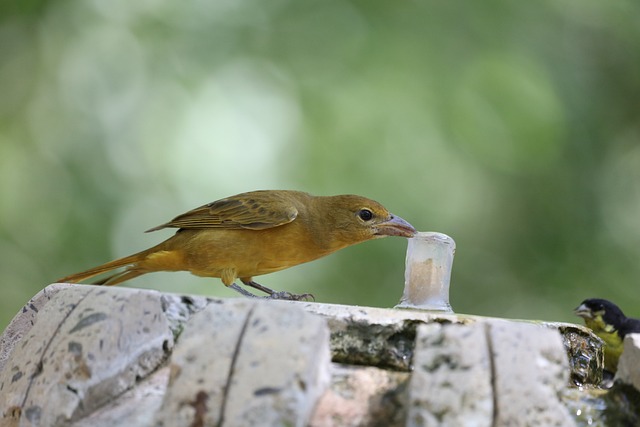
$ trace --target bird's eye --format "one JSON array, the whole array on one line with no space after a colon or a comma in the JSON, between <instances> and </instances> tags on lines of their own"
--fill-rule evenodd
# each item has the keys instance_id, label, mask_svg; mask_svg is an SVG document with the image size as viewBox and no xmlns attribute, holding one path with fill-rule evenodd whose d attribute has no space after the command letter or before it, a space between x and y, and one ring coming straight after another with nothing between
<instances>
[{"instance_id":1,"label":"bird's eye","mask_svg":"<svg viewBox=\"0 0 640 427\"><path fill-rule=\"evenodd\" d=\"M369 221L373 218L373 214L370 210L366 209L363 209L358 212L358 216L364 221Z\"/></svg>"}]
</instances>

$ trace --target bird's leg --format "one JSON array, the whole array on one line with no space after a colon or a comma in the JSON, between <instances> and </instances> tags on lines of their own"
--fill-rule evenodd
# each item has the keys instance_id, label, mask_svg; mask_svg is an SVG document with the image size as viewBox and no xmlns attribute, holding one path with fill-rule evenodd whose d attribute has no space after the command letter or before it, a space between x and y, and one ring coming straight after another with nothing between
<instances>
[{"instance_id":1,"label":"bird's leg","mask_svg":"<svg viewBox=\"0 0 640 427\"><path fill-rule=\"evenodd\" d=\"M264 286L252 280L248 279L243 279L239 279L247 286L249 286L266 293L270 296L265 298L278 299L287 300L302 301L300 300L306 301L310 299L315 301L315 297L311 294L307 293L303 294L294 294L286 291L278 292ZM250 294L247 290L243 291Z\"/></svg>"},{"instance_id":2,"label":"bird's leg","mask_svg":"<svg viewBox=\"0 0 640 427\"><path fill-rule=\"evenodd\" d=\"M246 297L253 298L261 298L261 297L252 293L241 287L235 283L233 283L227 287L234 290Z\"/></svg>"},{"instance_id":3,"label":"bird's leg","mask_svg":"<svg viewBox=\"0 0 640 427\"><path fill-rule=\"evenodd\" d=\"M242 283L253 288L261 291L269 295L272 295L277 292L256 282L252 280L248 279L241 279Z\"/></svg>"}]
</instances>

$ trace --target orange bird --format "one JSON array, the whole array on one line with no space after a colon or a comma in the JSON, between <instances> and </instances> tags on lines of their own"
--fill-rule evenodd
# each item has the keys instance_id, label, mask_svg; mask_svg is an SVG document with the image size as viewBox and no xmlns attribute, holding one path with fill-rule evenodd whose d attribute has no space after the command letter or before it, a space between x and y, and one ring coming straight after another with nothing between
<instances>
[{"instance_id":1,"label":"orange bird","mask_svg":"<svg viewBox=\"0 0 640 427\"><path fill-rule=\"evenodd\" d=\"M392 214L378 202L357 195L342 195L321 197L298 191L276 190L264 190L239 194L210 203L187 212L162 225L152 228L146 232L169 228L179 229L172 237L149 249L58 280L64 283L75 283L121 267L127 268L95 283L101 285L114 285L147 273L159 271L188 271L197 276L221 278L224 284L246 296L257 296L234 283L237 278L245 285L266 293L272 298L301 299L311 295L296 295L286 292L276 292L253 281L253 277L281 270L325 256L345 247L376 238L387 236L411 237L417 232L408 222Z\"/></svg>"}]
</instances>

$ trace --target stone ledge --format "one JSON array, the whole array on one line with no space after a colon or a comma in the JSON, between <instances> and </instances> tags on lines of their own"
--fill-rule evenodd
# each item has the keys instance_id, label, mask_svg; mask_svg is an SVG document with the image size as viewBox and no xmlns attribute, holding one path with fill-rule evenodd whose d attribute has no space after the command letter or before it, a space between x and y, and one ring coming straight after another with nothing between
<instances>
[{"instance_id":1,"label":"stone ledge","mask_svg":"<svg viewBox=\"0 0 640 427\"><path fill-rule=\"evenodd\" d=\"M451 420L475 417L480 425L572 425L572 421L558 391L569 385L569 378L583 382L595 378L602 352L589 330L577 325L518 321L459 315L444 315L415 311L296 302L238 299L211 299L127 288L53 284L36 295L14 319L0 339L0 426L110 426L115 422L129 426L290 425L302 426L429 425L451 425ZM566 355L581 354L579 361L569 365Z\"/></svg>"}]
</instances>

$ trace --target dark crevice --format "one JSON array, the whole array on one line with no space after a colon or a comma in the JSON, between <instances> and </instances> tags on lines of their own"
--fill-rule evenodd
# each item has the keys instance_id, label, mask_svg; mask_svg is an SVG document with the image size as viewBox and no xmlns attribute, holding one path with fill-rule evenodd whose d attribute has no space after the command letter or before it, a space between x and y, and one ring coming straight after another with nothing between
<instances>
[{"instance_id":1,"label":"dark crevice","mask_svg":"<svg viewBox=\"0 0 640 427\"><path fill-rule=\"evenodd\" d=\"M226 408L231 382L235 373L235 368L238 357L243 341L245 335L255 307L254 305L248 312L239 335L233 354L226 383L223 390L222 401L220 408L220 416L216 426L221 427L223 426Z\"/></svg>"},{"instance_id":2,"label":"dark crevice","mask_svg":"<svg viewBox=\"0 0 640 427\"><path fill-rule=\"evenodd\" d=\"M491 387L492 397L492 426L497 426L498 414L498 396L496 388L496 372L495 357L491 333L491 325L487 324L485 327L485 337L487 345L488 354L489 362Z\"/></svg>"}]
</instances>

